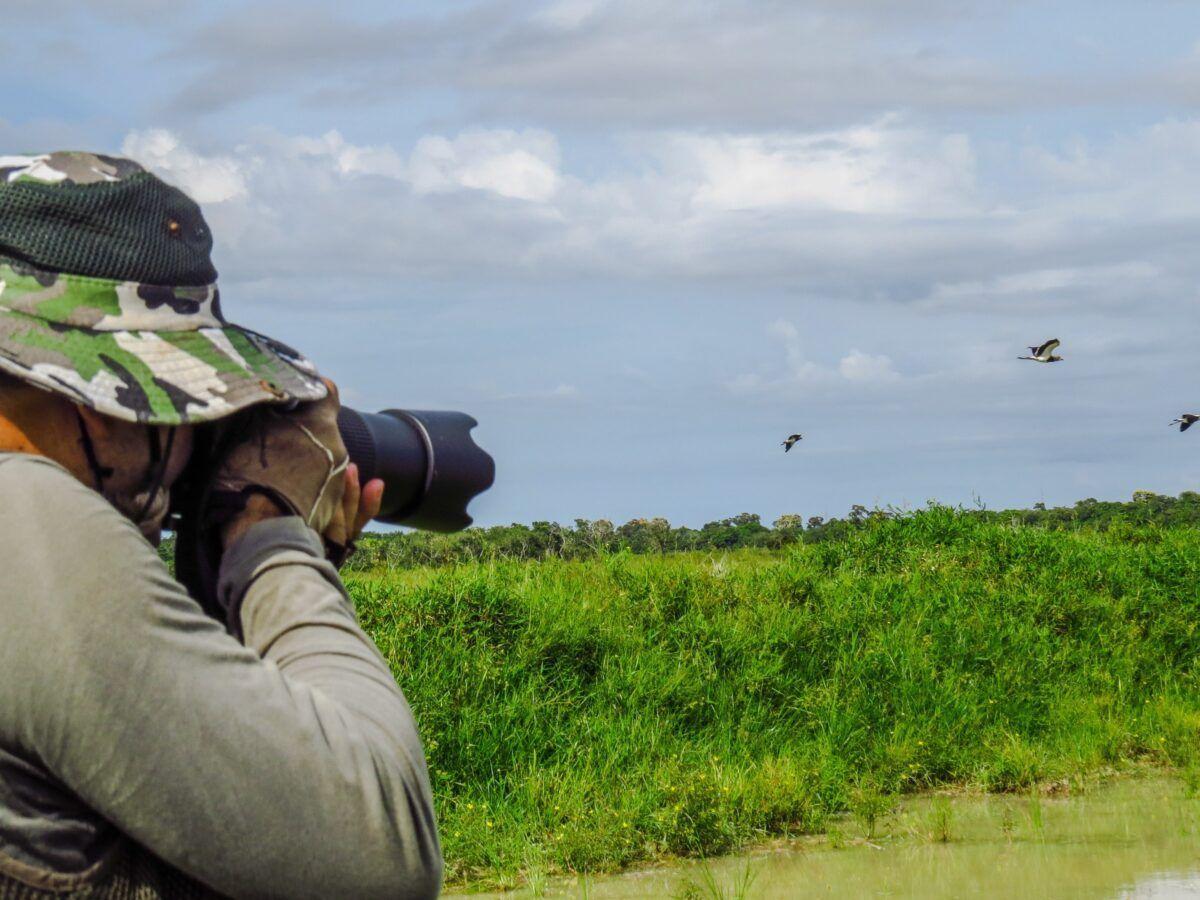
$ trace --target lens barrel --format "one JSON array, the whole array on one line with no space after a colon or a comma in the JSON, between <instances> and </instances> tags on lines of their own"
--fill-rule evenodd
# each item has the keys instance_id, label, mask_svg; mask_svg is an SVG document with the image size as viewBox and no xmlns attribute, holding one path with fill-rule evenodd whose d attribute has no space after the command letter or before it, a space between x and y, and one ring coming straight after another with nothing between
<instances>
[{"instance_id":1,"label":"lens barrel","mask_svg":"<svg viewBox=\"0 0 1200 900\"><path fill-rule=\"evenodd\" d=\"M338 413L338 427L352 462L358 466L361 484L377 477L385 481L384 497L378 521L440 532L458 531L473 523L466 509L472 498L491 487L496 469L492 457L475 443L470 432L478 423L474 418L461 412L393 409L369 414L343 406Z\"/></svg>"}]
</instances>

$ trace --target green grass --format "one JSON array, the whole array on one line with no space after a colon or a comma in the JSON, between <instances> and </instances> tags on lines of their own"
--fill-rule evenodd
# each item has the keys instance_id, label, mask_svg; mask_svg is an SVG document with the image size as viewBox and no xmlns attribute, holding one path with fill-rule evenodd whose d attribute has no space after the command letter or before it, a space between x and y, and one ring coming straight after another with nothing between
<instances>
[{"instance_id":1,"label":"green grass","mask_svg":"<svg viewBox=\"0 0 1200 900\"><path fill-rule=\"evenodd\" d=\"M935 508L856 529L846 540L765 551L468 564L438 569L354 574L347 579L362 621L390 662L422 726L436 796L449 883L509 886L557 872L598 873L669 855L712 856L765 837L821 831L830 814L849 811L872 825L901 793L960 782L995 791L1027 790L1038 782L1151 762L1194 770L1200 763L1200 529L1114 526L1105 532L1059 532L987 522L946 509Z\"/></svg>"}]
</instances>

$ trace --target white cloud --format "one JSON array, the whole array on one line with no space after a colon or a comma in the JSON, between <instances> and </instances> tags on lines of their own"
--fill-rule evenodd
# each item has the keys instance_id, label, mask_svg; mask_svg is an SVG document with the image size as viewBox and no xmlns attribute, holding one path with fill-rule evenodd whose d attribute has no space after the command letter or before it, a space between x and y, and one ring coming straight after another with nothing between
<instances>
[{"instance_id":1,"label":"white cloud","mask_svg":"<svg viewBox=\"0 0 1200 900\"><path fill-rule=\"evenodd\" d=\"M586 176L566 170L556 136L541 130L467 130L454 135L426 135L410 145L356 144L333 130L317 137L256 131L237 144L199 153L174 133L159 130L131 132L122 148L198 196L213 222L223 267L245 278L304 271L315 257L336 258L341 272L394 277L435 276L494 283L496 278L616 277L644 282L665 280L709 286L735 282L742 291L793 292L809 298L917 302L924 310L1128 306L1131 299L1194 297L1200 269L1193 250L1200 227L1200 122L1169 121L1095 145L1044 148L1041 156L1011 146L1014 190L1001 190L978 171L972 146L961 135L912 126L893 116L841 131L782 134L638 134L615 141L604 168ZM794 337L784 340L793 369L818 378ZM1068 170L1074 156L1088 160L1083 174ZM839 378L837 362L823 364Z\"/></svg>"},{"instance_id":2,"label":"white cloud","mask_svg":"<svg viewBox=\"0 0 1200 900\"><path fill-rule=\"evenodd\" d=\"M565 31L574 31L587 22L600 8L606 4L606 0L557 0L535 13L532 20L551 29Z\"/></svg>"},{"instance_id":3,"label":"white cloud","mask_svg":"<svg viewBox=\"0 0 1200 900\"><path fill-rule=\"evenodd\" d=\"M1074 137L1057 146L1025 146L1021 157L1032 189L1042 196L1041 203L1075 215L1100 216L1109 219L1124 217L1153 221L1182 216L1200 216L1200 118L1168 118L1148 126L1120 133L1103 142Z\"/></svg>"},{"instance_id":4,"label":"white cloud","mask_svg":"<svg viewBox=\"0 0 1200 900\"><path fill-rule=\"evenodd\" d=\"M699 4L654 0L560 0L538 3L491 0L436 4L392 4L397 12L370 14L347 4L239 3L199 29L179 29L173 57L188 60L185 86L174 94L173 110L191 115L245 103L263 95L282 95L329 110L353 102L392 108L431 85L456 91L492 122L572 123L604 134L633 127L751 130L827 127L874 116L889 109L985 112L1041 104L1050 89L1066 103L1089 102L1097 87L1063 79L1057 70L1025 70L996 55L987 38L963 40L963 34L990 35L997 13L987 0L911 0L887 4L874 0L708 0Z\"/></svg>"},{"instance_id":5,"label":"white cloud","mask_svg":"<svg viewBox=\"0 0 1200 900\"><path fill-rule=\"evenodd\" d=\"M484 191L507 197L542 203L552 198L560 183L558 144L554 136L544 131L470 130L451 138L435 134L422 137L408 156L388 145L357 145L346 140L336 129L319 136L273 137L258 148L243 144L234 151L237 155L202 155L186 147L179 136L163 128L129 133L123 143L122 152L169 178L201 203L219 203L247 195L247 179L287 165L294 171L280 173L285 179L296 171L316 164L325 177L381 176L407 184L416 195L469 189Z\"/></svg>"},{"instance_id":6,"label":"white cloud","mask_svg":"<svg viewBox=\"0 0 1200 900\"><path fill-rule=\"evenodd\" d=\"M875 383L892 382L899 379L899 374L894 370L892 361L887 355L870 355L853 348L849 354L841 359L838 365L838 371L842 377L849 381L864 383Z\"/></svg>"},{"instance_id":7,"label":"white cloud","mask_svg":"<svg viewBox=\"0 0 1200 900\"><path fill-rule=\"evenodd\" d=\"M719 211L789 207L866 214L943 215L968 209L973 199L975 159L967 136L955 133L941 135L898 127L892 119L887 119L848 130L808 134L740 135L678 135L670 140L665 151L675 172L696 178L693 199L698 208Z\"/></svg>"},{"instance_id":8,"label":"white cloud","mask_svg":"<svg viewBox=\"0 0 1200 900\"><path fill-rule=\"evenodd\" d=\"M131 132L123 141L122 154L137 160L178 186L199 203L220 203L244 196L247 191L245 174L246 164L226 155L203 156L186 148L177 136L163 129Z\"/></svg>"},{"instance_id":9,"label":"white cloud","mask_svg":"<svg viewBox=\"0 0 1200 900\"><path fill-rule=\"evenodd\" d=\"M771 323L767 329L768 334L778 340L784 347L786 363L790 380L810 383L828 380L831 373L805 357L799 329L793 322L780 318ZM753 375L750 381L743 380L743 385L754 385L758 383Z\"/></svg>"},{"instance_id":10,"label":"white cloud","mask_svg":"<svg viewBox=\"0 0 1200 900\"><path fill-rule=\"evenodd\" d=\"M894 368L892 359L885 355L872 355L853 348L834 367L826 366L808 358L805 353L800 328L789 319L779 318L771 323L766 330L768 335L782 345L784 351L785 373L763 371L736 375L726 383L727 388L736 393L770 393L782 390L791 391L799 387L833 389L850 383L861 385L891 383L899 380L901 376Z\"/></svg>"},{"instance_id":11,"label":"white cloud","mask_svg":"<svg viewBox=\"0 0 1200 900\"><path fill-rule=\"evenodd\" d=\"M794 323L786 319L780 318L771 323L767 328L768 334L781 340L791 349L793 345L798 349L799 334L799 330Z\"/></svg>"},{"instance_id":12,"label":"white cloud","mask_svg":"<svg viewBox=\"0 0 1200 900\"><path fill-rule=\"evenodd\" d=\"M1092 306L1111 300L1127 300L1132 291L1145 295L1147 285L1152 285L1164 275L1160 267L1143 261L1133 261L1118 264L1031 270L987 279L935 284L930 292L919 303L926 309L973 308L977 310L988 310L1034 308L1043 310L1064 305L1073 298Z\"/></svg>"},{"instance_id":13,"label":"white cloud","mask_svg":"<svg viewBox=\"0 0 1200 900\"><path fill-rule=\"evenodd\" d=\"M361 146L348 143L337 130L331 130L321 137L314 139L301 137L293 139L296 149L302 153L317 156L326 156L331 159L337 172L344 175L375 175L404 180L408 174L407 160L390 146Z\"/></svg>"},{"instance_id":14,"label":"white cloud","mask_svg":"<svg viewBox=\"0 0 1200 900\"><path fill-rule=\"evenodd\" d=\"M544 203L553 197L561 181L559 172L560 156L557 140L547 132L532 129L520 132L508 130L467 131L452 139L439 136L425 136L418 142L411 156L409 168L411 182L416 193L436 193L466 188L490 191L505 197Z\"/></svg>"}]
</instances>

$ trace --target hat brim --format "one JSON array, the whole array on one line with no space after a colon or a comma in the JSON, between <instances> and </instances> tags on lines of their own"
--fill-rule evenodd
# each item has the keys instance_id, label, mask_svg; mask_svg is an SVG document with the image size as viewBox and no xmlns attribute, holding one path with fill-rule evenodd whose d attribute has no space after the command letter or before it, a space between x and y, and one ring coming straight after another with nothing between
<instances>
[{"instance_id":1,"label":"hat brim","mask_svg":"<svg viewBox=\"0 0 1200 900\"><path fill-rule=\"evenodd\" d=\"M287 346L235 325L180 331L102 331L53 323L41 318L9 310L0 310L0 370L86 405L103 414L131 422L167 425L193 424L220 419L257 404L317 400L327 395L327 389L310 362Z\"/></svg>"}]
</instances>

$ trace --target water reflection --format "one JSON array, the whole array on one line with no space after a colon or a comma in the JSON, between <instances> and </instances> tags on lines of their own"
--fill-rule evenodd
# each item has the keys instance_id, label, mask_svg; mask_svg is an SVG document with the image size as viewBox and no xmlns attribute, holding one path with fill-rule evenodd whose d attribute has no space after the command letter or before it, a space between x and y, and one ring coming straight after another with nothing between
<instances>
[{"instance_id":1,"label":"water reflection","mask_svg":"<svg viewBox=\"0 0 1200 900\"><path fill-rule=\"evenodd\" d=\"M1120 900L1180 900L1200 897L1200 871L1194 870L1183 874L1155 874L1134 886L1120 892L1119 896Z\"/></svg>"},{"instance_id":2,"label":"water reflection","mask_svg":"<svg viewBox=\"0 0 1200 900\"><path fill-rule=\"evenodd\" d=\"M1160 900L1200 896L1200 801L1187 795L1180 783L1164 779L1128 779L1072 797L1014 796L920 798L908 801L878 825L869 841L860 825L849 818L833 823L832 837L806 839L730 858L654 869L609 878L553 880L537 892L523 891L493 897L685 898L829 898L833 897L950 898L1120 898Z\"/></svg>"}]
</instances>

